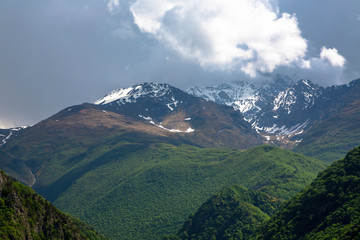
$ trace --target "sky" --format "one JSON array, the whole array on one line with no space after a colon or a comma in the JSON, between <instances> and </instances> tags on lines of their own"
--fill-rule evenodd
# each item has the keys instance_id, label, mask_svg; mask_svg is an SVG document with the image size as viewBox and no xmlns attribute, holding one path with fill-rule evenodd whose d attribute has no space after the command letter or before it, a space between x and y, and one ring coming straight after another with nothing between
<instances>
[{"instance_id":1,"label":"sky","mask_svg":"<svg viewBox=\"0 0 360 240\"><path fill-rule=\"evenodd\" d=\"M354 0L221 0L10 0L0 0L0 128L35 124L66 107L96 100L115 89L129 86L142 82L165 82L182 89L200 85L213 85L236 80L263 81L276 74L287 75L296 80L305 78L323 86L346 83L360 77L360 0Z\"/></svg>"}]
</instances>

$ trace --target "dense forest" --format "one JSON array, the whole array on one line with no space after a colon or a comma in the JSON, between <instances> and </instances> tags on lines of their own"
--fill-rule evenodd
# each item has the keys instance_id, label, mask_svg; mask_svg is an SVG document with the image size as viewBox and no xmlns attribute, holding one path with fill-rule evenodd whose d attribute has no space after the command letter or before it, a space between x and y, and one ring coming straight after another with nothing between
<instances>
[{"instance_id":1,"label":"dense forest","mask_svg":"<svg viewBox=\"0 0 360 240\"><path fill-rule=\"evenodd\" d=\"M337 161L325 170L321 172L315 180L301 192L289 200L283 202L266 194L236 185L226 188L206 201L195 214L190 216L176 235L166 236L162 239L172 240L181 239L195 239L199 240L212 239L251 239L255 240L268 239L360 239L360 146L348 153L344 159Z\"/></svg>"},{"instance_id":2,"label":"dense forest","mask_svg":"<svg viewBox=\"0 0 360 240\"><path fill-rule=\"evenodd\" d=\"M84 223L65 214L56 208L49 202L42 197L38 195L30 188L20 183L11 177L7 176L3 171L0 171L0 239L14 239L19 240L24 239L28 240L69 239L83 239L102 240L106 238Z\"/></svg>"}]
</instances>

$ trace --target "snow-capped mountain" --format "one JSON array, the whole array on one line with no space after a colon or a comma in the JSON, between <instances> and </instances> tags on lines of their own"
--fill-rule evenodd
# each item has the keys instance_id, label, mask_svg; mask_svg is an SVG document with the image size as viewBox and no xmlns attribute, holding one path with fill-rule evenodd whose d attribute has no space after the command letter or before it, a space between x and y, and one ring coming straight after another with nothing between
<instances>
[{"instance_id":1,"label":"snow-capped mountain","mask_svg":"<svg viewBox=\"0 0 360 240\"><path fill-rule=\"evenodd\" d=\"M293 81L289 77L277 75L274 79L274 81L265 83L264 84L258 83L256 85L246 81L236 81L222 84L218 86L202 87L195 87L187 89L187 92L191 94L219 104L223 104L228 106L232 106L235 110L239 110L243 115L245 120L250 123L256 121L257 117L267 105L269 101L271 101L275 95L293 84Z\"/></svg>"},{"instance_id":2,"label":"snow-capped mountain","mask_svg":"<svg viewBox=\"0 0 360 240\"><path fill-rule=\"evenodd\" d=\"M258 116L256 120L252 122L252 126L258 130L268 133L279 135L289 135L297 133L298 136L307 126L310 122L316 119L316 113L312 113L317 104L322 101L323 97L324 89L308 80L300 80L295 85L284 90L275 95L272 99Z\"/></svg>"},{"instance_id":3,"label":"snow-capped mountain","mask_svg":"<svg viewBox=\"0 0 360 240\"><path fill-rule=\"evenodd\" d=\"M111 92L102 98L93 103L105 110L123 113L154 122L160 121L162 116L170 113L177 109L179 106L186 105L192 96L187 94L179 89L173 87L167 84L155 83L145 83L137 84L131 87L118 89Z\"/></svg>"},{"instance_id":4,"label":"snow-capped mountain","mask_svg":"<svg viewBox=\"0 0 360 240\"><path fill-rule=\"evenodd\" d=\"M244 119L251 124L252 128L262 135L267 143L272 143L291 148L302 140L304 132L316 123L325 119L333 115L343 104L337 102L340 96L345 96L347 91L356 85L356 81L346 85L334 86L325 88L313 83L309 80L303 80L293 83L288 79L285 81L280 77L272 83L256 86L247 82L234 82L217 86L207 87L196 87L188 89L188 92L196 96L212 101L230 106L239 111L244 115Z\"/></svg>"},{"instance_id":5,"label":"snow-capped mountain","mask_svg":"<svg viewBox=\"0 0 360 240\"><path fill-rule=\"evenodd\" d=\"M113 91L104 97L94 102L94 104L104 111L109 111L128 116L137 121L141 120L168 132L184 134L190 139L202 145L205 143L209 146L224 145L232 146L249 145L254 145L254 143L261 143L261 138L243 118L240 112L230 107L214 103L195 96L167 84L149 83L141 83L128 88L124 88ZM248 135L248 139L243 138Z\"/></svg>"}]
</instances>

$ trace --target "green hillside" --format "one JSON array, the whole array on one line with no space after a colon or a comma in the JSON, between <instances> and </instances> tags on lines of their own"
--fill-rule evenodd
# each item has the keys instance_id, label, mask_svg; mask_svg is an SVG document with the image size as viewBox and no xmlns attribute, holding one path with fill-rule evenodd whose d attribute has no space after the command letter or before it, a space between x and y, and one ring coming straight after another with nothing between
<instances>
[{"instance_id":1,"label":"green hillside","mask_svg":"<svg viewBox=\"0 0 360 240\"><path fill-rule=\"evenodd\" d=\"M244 188L238 185L233 185L224 189L219 193L213 196L203 204L195 214L194 216L190 216L189 220L185 222L182 228L178 233L177 236L168 237L167 239L239 239L248 239L260 225L270 218L269 215L272 215L278 207L282 201L281 201L259 191Z\"/></svg>"},{"instance_id":2,"label":"green hillside","mask_svg":"<svg viewBox=\"0 0 360 240\"><path fill-rule=\"evenodd\" d=\"M249 188L256 189L279 199L288 199L302 189L314 179L319 171L325 167L324 163L301 155L268 146L261 146L248 150L198 148L186 145L175 146L170 144L143 144L117 141L105 146L100 146L89 151L86 155L78 158L72 158L77 162L76 167L71 168L58 179L36 189L45 196L50 198L59 208L87 221L103 233L115 239L156 239L160 236L176 232L190 213L194 212L205 200L225 187L234 184L240 184ZM59 167L53 163L47 167L53 169ZM63 163L59 171L67 166Z\"/></svg>"},{"instance_id":3,"label":"green hillside","mask_svg":"<svg viewBox=\"0 0 360 240\"><path fill-rule=\"evenodd\" d=\"M285 204L272 218L254 239L350 239L360 239L360 147L358 147L348 153L344 159L336 162L324 171L314 180L312 184Z\"/></svg>"},{"instance_id":4,"label":"green hillside","mask_svg":"<svg viewBox=\"0 0 360 240\"><path fill-rule=\"evenodd\" d=\"M0 171L0 238L3 239L29 240L36 239L42 240L52 239L106 239L84 223L78 220L74 219L58 210L49 202L37 194L30 188L16 181L12 178L8 176L2 171Z\"/></svg>"}]
</instances>

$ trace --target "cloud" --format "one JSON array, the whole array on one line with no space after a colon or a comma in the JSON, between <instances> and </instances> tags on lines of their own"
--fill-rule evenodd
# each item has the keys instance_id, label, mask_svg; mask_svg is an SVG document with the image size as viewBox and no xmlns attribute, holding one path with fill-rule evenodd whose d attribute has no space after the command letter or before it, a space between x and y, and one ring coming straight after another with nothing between
<instances>
[{"instance_id":1,"label":"cloud","mask_svg":"<svg viewBox=\"0 0 360 240\"><path fill-rule=\"evenodd\" d=\"M333 48L326 48L326 46L324 46L321 48L320 57L321 59L329 62L332 66L337 67L343 67L346 61L344 57L339 54L337 49Z\"/></svg>"},{"instance_id":2,"label":"cloud","mask_svg":"<svg viewBox=\"0 0 360 240\"><path fill-rule=\"evenodd\" d=\"M119 0L110 0L107 5L108 11L112 13L113 11L114 13L115 8L119 7L120 3Z\"/></svg>"},{"instance_id":3,"label":"cloud","mask_svg":"<svg viewBox=\"0 0 360 240\"><path fill-rule=\"evenodd\" d=\"M307 51L307 42L301 35L296 16L285 13L280 13L278 9L272 6L270 0L162 0L138 0L131 5L131 10L136 24L142 32L150 34L177 51L183 56L196 60L201 66L227 70L240 70L252 77L256 76L256 72L271 72L279 66L285 66L296 65L302 67L308 66L304 59Z\"/></svg>"},{"instance_id":4,"label":"cloud","mask_svg":"<svg viewBox=\"0 0 360 240\"><path fill-rule=\"evenodd\" d=\"M338 53L337 49L333 48L329 48L328 50L325 46L321 48L320 53L318 57L313 57L308 60L304 61L305 66L301 69L300 68L296 69L291 69L288 73L290 76L294 72L299 78L303 78L310 79L323 86L338 85L343 83L343 81L346 59Z\"/></svg>"}]
</instances>

